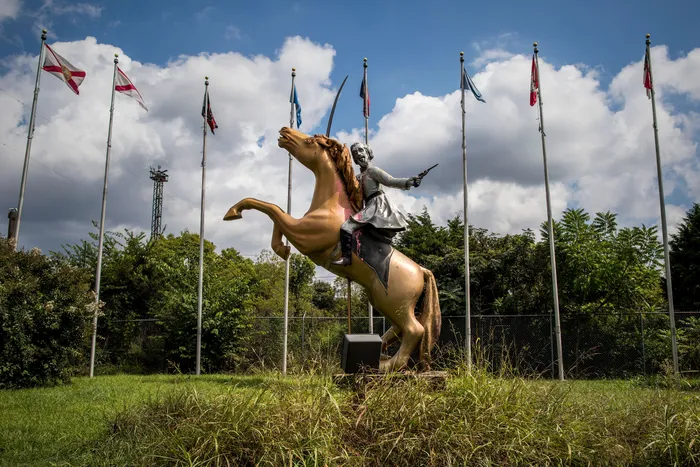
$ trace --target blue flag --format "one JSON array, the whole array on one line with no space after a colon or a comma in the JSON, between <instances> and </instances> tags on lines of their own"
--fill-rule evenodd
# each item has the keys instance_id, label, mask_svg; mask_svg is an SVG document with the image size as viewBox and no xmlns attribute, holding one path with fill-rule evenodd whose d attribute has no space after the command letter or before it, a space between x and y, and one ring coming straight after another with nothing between
<instances>
[{"instance_id":1,"label":"blue flag","mask_svg":"<svg viewBox=\"0 0 700 467\"><path fill-rule=\"evenodd\" d=\"M471 90L476 99L481 102L485 103L485 100L483 99L481 94L475 85L466 71L466 69L463 69L461 87L466 90Z\"/></svg>"},{"instance_id":2,"label":"blue flag","mask_svg":"<svg viewBox=\"0 0 700 467\"><path fill-rule=\"evenodd\" d=\"M299 103L298 97L297 95L296 86L294 86L292 96L290 96L290 102L293 102L296 108L296 116L297 128L299 128L302 122L302 117L301 115L302 109Z\"/></svg>"}]
</instances>

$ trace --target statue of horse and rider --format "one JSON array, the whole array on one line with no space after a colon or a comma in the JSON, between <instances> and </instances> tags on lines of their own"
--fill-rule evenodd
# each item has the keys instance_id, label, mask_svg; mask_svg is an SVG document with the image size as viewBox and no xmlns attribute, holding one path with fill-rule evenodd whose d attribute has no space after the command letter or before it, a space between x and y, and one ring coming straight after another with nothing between
<instances>
[{"instance_id":1,"label":"statue of horse and rider","mask_svg":"<svg viewBox=\"0 0 700 467\"><path fill-rule=\"evenodd\" d=\"M406 368L414 351L418 348L420 369L429 370L431 352L439 336L441 325L441 317L437 286L432 272L416 263L391 246L391 239L408 226L407 218L391 202L382 190L383 186L407 190L418 186L429 169L414 177L396 179L372 163L373 155L371 148L362 143L354 143L349 151L345 145L328 137L330 123L327 135L310 136L288 127L281 128L277 146L285 149L315 175L315 186L310 207L304 216L298 219L286 214L279 206L252 198L244 198L229 209L223 220L240 219L243 210L254 209L267 214L274 223L271 247L282 258L287 259L291 249L282 242L283 235L303 254L322 267L339 276L348 278L366 288L371 305L394 324L381 338L384 352L394 341L401 340L400 349L390 358L383 358L380 364L380 372L396 371ZM360 166L361 172L356 177L350 154L351 150L354 162ZM418 315L413 311L420 300L421 306Z\"/></svg>"}]
</instances>

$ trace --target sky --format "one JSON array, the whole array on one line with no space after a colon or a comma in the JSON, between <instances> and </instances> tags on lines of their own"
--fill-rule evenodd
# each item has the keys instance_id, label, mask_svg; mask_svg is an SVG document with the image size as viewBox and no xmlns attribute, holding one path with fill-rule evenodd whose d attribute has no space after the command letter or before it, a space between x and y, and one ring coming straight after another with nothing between
<instances>
[{"instance_id":1,"label":"sky","mask_svg":"<svg viewBox=\"0 0 700 467\"><path fill-rule=\"evenodd\" d=\"M467 97L466 128L468 167L469 224L503 234L538 228L547 217L537 106L528 105L533 41L538 41L553 218L558 219L565 208L616 212L621 226L658 225L660 215L651 106L642 84L645 33L650 33L667 216L671 234L693 202L700 202L700 36L700 2L682 0L601 2L482 2L477 9L467 2L362 1L346 2L255 2L170 1L70 2L59 0L0 0L0 207L17 207L42 27L49 29L48 45L87 75L77 96L60 80L42 71L20 236L20 247L53 250L88 237L100 215L114 54L145 100L147 112L128 96L116 95L106 218L107 230L150 231L153 186L148 167L160 165L170 174L164 189L163 223L167 233L199 232L201 181L201 108L205 75L209 76L211 103L219 128L207 141L206 237L220 248L233 247L252 259L269 246L273 223L261 213L245 212L243 221L225 222L221 219L230 206L248 195L286 207L288 158L276 143L278 130L289 123L290 68L297 68L296 86L302 109L302 132L323 134L339 83L348 75L333 123L333 136L348 145L363 138L362 100L359 96L363 57L367 57L371 100L370 137L376 164L396 177L409 177L439 162L420 187L407 191L387 190L389 198L406 213L417 214L425 207L438 225L463 213L459 51L465 52L465 66L487 103ZM293 172L292 216L301 217L310 203L314 176L295 161Z\"/></svg>"}]
</instances>

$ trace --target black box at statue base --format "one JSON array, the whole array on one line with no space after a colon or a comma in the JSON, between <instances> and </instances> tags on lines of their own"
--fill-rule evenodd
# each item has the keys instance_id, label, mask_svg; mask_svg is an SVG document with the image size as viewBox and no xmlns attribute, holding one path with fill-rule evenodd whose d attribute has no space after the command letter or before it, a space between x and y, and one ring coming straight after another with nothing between
<instances>
[{"instance_id":1,"label":"black box at statue base","mask_svg":"<svg viewBox=\"0 0 700 467\"><path fill-rule=\"evenodd\" d=\"M355 373L362 371L367 371L378 370L381 353L382 341L380 336L376 334L345 334L344 337L341 367L346 374Z\"/></svg>"}]
</instances>

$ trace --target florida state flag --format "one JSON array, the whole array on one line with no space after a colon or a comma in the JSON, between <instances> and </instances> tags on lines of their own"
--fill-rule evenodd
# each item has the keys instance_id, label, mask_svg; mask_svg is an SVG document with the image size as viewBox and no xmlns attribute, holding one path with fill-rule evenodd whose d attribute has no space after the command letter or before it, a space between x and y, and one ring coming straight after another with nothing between
<instances>
[{"instance_id":1,"label":"florida state flag","mask_svg":"<svg viewBox=\"0 0 700 467\"><path fill-rule=\"evenodd\" d=\"M136 100L139 104L144 110L148 111L146 106L141 95L131 81L121 69L117 66L117 73L115 87L116 91L129 96Z\"/></svg>"},{"instance_id":2,"label":"florida state flag","mask_svg":"<svg viewBox=\"0 0 700 467\"><path fill-rule=\"evenodd\" d=\"M45 55L44 62L42 66L43 70L62 80L75 94L79 94L79 87L86 76L85 71L76 68L64 58L55 52L48 44L44 43L45 51Z\"/></svg>"},{"instance_id":3,"label":"florida state flag","mask_svg":"<svg viewBox=\"0 0 700 467\"><path fill-rule=\"evenodd\" d=\"M531 76L530 102L530 106L534 106L537 101L537 92L539 85L537 65L536 64L534 54L532 59Z\"/></svg>"}]
</instances>

